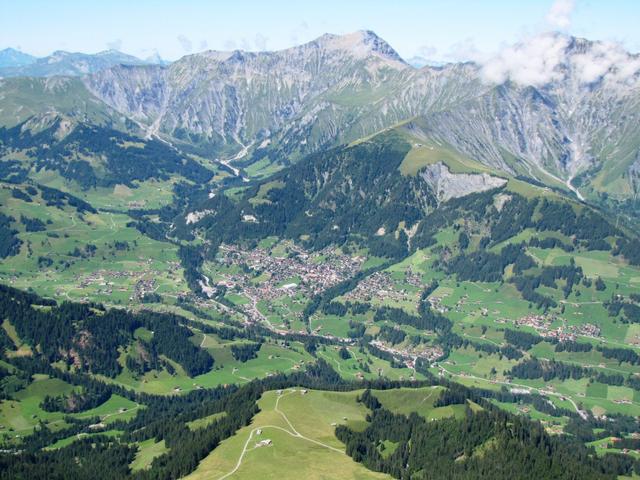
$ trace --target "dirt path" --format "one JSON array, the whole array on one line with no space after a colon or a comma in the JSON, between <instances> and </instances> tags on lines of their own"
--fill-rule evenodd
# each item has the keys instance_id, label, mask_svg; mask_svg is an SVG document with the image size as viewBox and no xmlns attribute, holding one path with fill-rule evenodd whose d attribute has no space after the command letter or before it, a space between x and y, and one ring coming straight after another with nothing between
<instances>
[{"instance_id":1,"label":"dirt path","mask_svg":"<svg viewBox=\"0 0 640 480\"><path fill-rule=\"evenodd\" d=\"M282 395L277 398L274 410L280 414L288 425L295 436L306 440L329 449L337 452L343 454L344 451L305 436L301 434L297 431L284 412L278 409L279 402L282 398L286 396L298 392L294 390L286 394Z\"/></svg>"},{"instance_id":2,"label":"dirt path","mask_svg":"<svg viewBox=\"0 0 640 480\"><path fill-rule=\"evenodd\" d=\"M255 447L249 448L250 443L254 437L255 432L259 430L274 429L284 432L293 437L310 442L336 452L344 455L344 451L300 434L295 428L285 413L278 408L280 400L284 397L298 392L296 389L277 397L274 411L280 414L291 430L275 425L263 425L253 428L244 444L241 454L233 469L229 472L216 479L219 480L224 480L236 473L241 466L247 452L255 449Z\"/></svg>"}]
</instances>

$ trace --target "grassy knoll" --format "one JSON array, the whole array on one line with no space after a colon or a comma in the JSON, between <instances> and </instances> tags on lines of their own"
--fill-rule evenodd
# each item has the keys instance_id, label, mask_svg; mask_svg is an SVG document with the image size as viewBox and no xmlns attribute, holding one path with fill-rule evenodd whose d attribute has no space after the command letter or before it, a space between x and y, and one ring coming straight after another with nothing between
<instances>
[{"instance_id":1,"label":"grassy knoll","mask_svg":"<svg viewBox=\"0 0 640 480\"><path fill-rule=\"evenodd\" d=\"M55 171L43 169L31 177L39 183L72 194L86 201L96 208L123 210L139 208L159 208L170 203L173 198L173 185L180 180L177 176L166 180L149 179L144 182L134 181L132 186L118 184L112 187L100 187L83 190L74 183L63 178Z\"/></svg>"},{"instance_id":2,"label":"grassy knoll","mask_svg":"<svg viewBox=\"0 0 640 480\"><path fill-rule=\"evenodd\" d=\"M299 388L285 390L280 398L275 392L266 392L259 402L260 411L249 426L242 428L232 437L222 442L220 446L201 462L197 470L188 479L212 479L235 478L324 479L329 478L380 479L389 477L368 470L344 454L344 448L333 434L334 425L347 422L354 425L365 421L366 408L356 403L357 392L336 393L332 392L310 391L304 396ZM272 445L257 447L258 441L270 439Z\"/></svg>"},{"instance_id":3,"label":"grassy knoll","mask_svg":"<svg viewBox=\"0 0 640 480\"><path fill-rule=\"evenodd\" d=\"M200 388L209 388L224 384L245 383L256 378L263 378L268 375L278 372L290 372L300 369L304 369L305 364L312 359L300 343L294 342L288 347L280 343L264 343L256 358L243 363L234 359L232 355L230 346L236 342L221 341L214 335L207 334L205 337L200 334L200 345L208 350L215 360L214 368L207 373L194 377L189 377L178 363L171 362L175 370L175 374L171 375L165 370L159 371L153 370L135 378L126 368L115 379L101 378L103 380L117 383L142 392L156 394L176 394Z\"/></svg>"},{"instance_id":4,"label":"grassy knoll","mask_svg":"<svg viewBox=\"0 0 640 480\"><path fill-rule=\"evenodd\" d=\"M153 438L137 443L139 449L133 461L130 466L133 471L141 470L149 467L153 459L163 454L168 451L164 440L157 442Z\"/></svg>"},{"instance_id":5,"label":"grassy knoll","mask_svg":"<svg viewBox=\"0 0 640 480\"><path fill-rule=\"evenodd\" d=\"M374 395L378 398L384 407L393 412L406 415L415 412L429 420L445 418L453 416L460 419L464 414L465 405L451 405L443 407L434 407L434 403L445 388L436 386L415 389L407 388L379 391L373 391Z\"/></svg>"},{"instance_id":6,"label":"grassy knoll","mask_svg":"<svg viewBox=\"0 0 640 480\"><path fill-rule=\"evenodd\" d=\"M427 141L421 140L422 143L416 143L412 149L408 152L400 165L399 169L403 175L416 175L419 170L429 165L441 162L447 165L453 173L476 173L479 171L489 171L488 168L453 150L450 146L437 141Z\"/></svg>"},{"instance_id":7,"label":"grassy knoll","mask_svg":"<svg viewBox=\"0 0 640 480\"><path fill-rule=\"evenodd\" d=\"M220 412L201 418L188 422L187 423L188 428L192 430L197 430L195 429L203 428L218 420L226 415L226 412Z\"/></svg>"},{"instance_id":8,"label":"grassy knoll","mask_svg":"<svg viewBox=\"0 0 640 480\"><path fill-rule=\"evenodd\" d=\"M85 434L83 433L64 438L45 448L48 450L53 450L65 447L69 445L75 441L80 439L103 435L110 437L118 437L124 432L119 430L109 430L104 432Z\"/></svg>"}]
</instances>

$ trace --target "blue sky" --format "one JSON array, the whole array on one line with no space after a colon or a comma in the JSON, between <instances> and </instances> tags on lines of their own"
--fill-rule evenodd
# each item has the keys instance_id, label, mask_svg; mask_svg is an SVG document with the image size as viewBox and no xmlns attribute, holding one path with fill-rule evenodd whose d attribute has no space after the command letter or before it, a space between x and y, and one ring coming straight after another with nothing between
<instances>
[{"instance_id":1,"label":"blue sky","mask_svg":"<svg viewBox=\"0 0 640 480\"><path fill-rule=\"evenodd\" d=\"M640 52L640 0L423 0L369 1L353 0L292 1L276 0L251 1L247 0L217 1L115 0L85 1L0 0L0 48L11 47L41 56L58 49L94 53L111 47L142 57L150 56L156 49L163 58L172 60L188 53L210 49L226 50L239 48L249 50L280 49L311 40L326 32L339 34L369 28L386 40L405 58L419 55L435 60L467 60L480 53L491 53L526 36L553 29L595 40L612 40L622 43L629 51ZM559 18L549 17L552 7Z\"/></svg>"}]
</instances>

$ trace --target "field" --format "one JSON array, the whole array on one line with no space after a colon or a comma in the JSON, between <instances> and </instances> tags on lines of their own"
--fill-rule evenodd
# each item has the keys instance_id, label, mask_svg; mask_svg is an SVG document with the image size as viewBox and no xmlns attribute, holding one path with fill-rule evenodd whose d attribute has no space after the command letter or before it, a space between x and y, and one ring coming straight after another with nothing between
<instances>
[{"instance_id":1,"label":"field","mask_svg":"<svg viewBox=\"0 0 640 480\"><path fill-rule=\"evenodd\" d=\"M435 407L434 403L444 389L443 387L433 386L434 387L416 388L418 389L406 388L379 391L377 390L373 391L374 396L379 399L383 407L395 413L406 415L415 412L428 420L435 420L448 417L463 418L465 410L465 405L450 405L442 407Z\"/></svg>"},{"instance_id":2,"label":"field","mask_svg":"<svg viewBox=\"0 0 640 480\"><path fill-rule=\"evenodd\" d=\"M194 479L209 478L213 479L236 478L308 478L319 479L340 477L361 479L390 477L365 470L344 454L344 446L334 436L335 425L346 424L356 430L364 428L367 409L356 401L362 391L346 392L330 392L292 388L279 392L270 391L265 393L258 403L260 411L249 426L245 427L224 442L206 458L189 478ZM411 389L376 390L372 392L386 408L396 413L406 414L415 411L429 419L435 419L453 416L459 417L464 414L464 405L434 408L433 404L442 390L441 386ZM259 446L258 442L270 440L269 445Z\"/></svg>"},{"instance_id":3,"label":"field","mask_svg":"<svg viewBox=\"0 0 640 480\"><path fill-rule=\"evenodd\" d=\"M304 395L301 388L286 390L280 395L273 391L265 393L258 403L261 411L250 424L225 441L201 462L197 470L188 479L219 479L230 478L247 479L264 478L297 479L301 478L320 479L341 477L359 479L390 478L384 475L371 472L344 454L344 448L333 434L335 424L346 423L352 426L363 425L367 409L356 403L357 392L339 393L333 392L309 391ZM258 446L259 441L271 440L270 445Z\"/></svg>"},{"instance_id":4,"label":"field","mask_svg":"<svg viewBox=\"0 0 640 480\"><path fill-rule=\"evenodd\" d=\"M46 224L46 231L27 231L20 222L15 223L22 243L21 252L0 262L0 282L24 289L31 288L43 295L76 301L89 299L113 305L137 305L136 295L144 291L172 297L188 291L176 253L178 248L168 243L155 241L126 225L132 220L124 214L102 212L81 214L71 207L56 208L44 206L44 201L37 195L31 203L11 197L7 188L0 188L0 203L11 211L18 211L26 217L38 219Z\"/></svg>"},{"instance_id":5,"label":"field","mask_svg":"<svg viewBox=\"0 0 640 480\"><path fill-rule=\"evenodd\" d=\"M16 437L31 433L36 425L42 420L52 431L66 426L64 418L67 414L60 412L46 412L40 406L46 395L53 396L71 393L74 387L58 379L48 377L44 375L36 375L31 383L25 388L15 393L12 400L5 400L0 403L0 425L2 425L0 436ZM100 417L101 421L107 425L115 420L132 418L140 407L135 403L117 395L112 395L110 399L98 407L75 414L68 414L74 418L83 418Z\"/></svg>"}]
</instances>

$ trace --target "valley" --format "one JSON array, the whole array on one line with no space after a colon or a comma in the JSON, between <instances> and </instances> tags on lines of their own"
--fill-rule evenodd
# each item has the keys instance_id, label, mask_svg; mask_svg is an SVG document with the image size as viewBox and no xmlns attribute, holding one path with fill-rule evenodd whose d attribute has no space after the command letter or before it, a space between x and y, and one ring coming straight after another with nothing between
<instances>
[{"instance_id":1,"label":"valley","mask_svg":"<svg viewBox=\"0 0 640 480\"><path fill-rule=\"evenodd\" d=\"M247 479L251 478L590 479L637 478L640 474L640 245L638 208L638 70L629 71L622 84L614 67L585 84L582 57L599 54L605 44L553 33L547 39L562 45L553 82L525 85L510 80L488 83L484 65L468 62L414 68L372 30L342 35L327 34L302 45L272 52L206 50L170 62L140 59L111 51L90 55L59 52L41 59L0 51L0 476L8 478ZM618 61L635 66L637 54L618 52Z\"/></svg>"}]
</instances>

